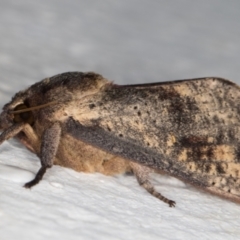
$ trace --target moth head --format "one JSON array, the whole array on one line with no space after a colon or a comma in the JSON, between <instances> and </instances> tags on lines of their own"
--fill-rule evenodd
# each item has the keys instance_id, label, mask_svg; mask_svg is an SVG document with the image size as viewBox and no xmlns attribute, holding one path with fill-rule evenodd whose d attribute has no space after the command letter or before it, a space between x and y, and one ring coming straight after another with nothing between
<instances>
[{"instance_id":1,"label":"moth head","mask_svg":"<svg viewBox=\"0 0 240 240\"><path fill-rule=\"evenodd\" d=\"M6 129L11 126L17 123L21 123L22 122L32 124L33 122L33 113L30 111L26 111L28 108L28 106L22 102L20 102L18 101L17 103L13 102L11 102L5 105L1 114L0 115L0 130Z\"/></svg>"},{"instance_id":2,"label":"moth head","mask_svg":"<svg viewBox=\"0 0 240 240\"><path fill-rule=\"evenodd\" d=\"M21 103L16 106L13 111L11 111L9 112L13 114L13 121L14 123L18 123L22 122L27 123L31 125L33 124L34 120L33 115L33 111L32 113L31 108L27 107L24 103Z\"/></svg>"},{"instance_id":3,"label":"moth head","mask_svg":"<svg viewBox=\"0 0 240 240\"><path fill-rule=\"evenodd\" d=\"M5 129L17 123L25 123L31 125L35 124L34 123L34 111L44 108L51 105L56 104L56 102L50 102L45 104L34 106L28 106L24 103L23 102L20 102L16 103L10 103L5 105L1 114L0 115L0 130Z\"/></svg>"}]
</instances>

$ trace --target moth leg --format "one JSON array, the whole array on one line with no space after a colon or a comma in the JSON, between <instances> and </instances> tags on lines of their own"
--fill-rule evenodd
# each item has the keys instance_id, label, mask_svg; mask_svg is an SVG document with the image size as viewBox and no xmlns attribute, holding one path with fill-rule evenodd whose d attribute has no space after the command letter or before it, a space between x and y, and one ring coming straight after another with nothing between
<instances>
[{"instance_id":1,"label":"moth leg","mask_svg":"<svg viewBox=\"0 0 240 240\"><path fill-rule=\"evenodd\" d=\"M32 151L36 153L37 154L39 154L40 146L40 141L38 137L29 124L27 124L23 127L25 128L22 130L27 137L27 138L31 144L30 146L28 143L29 142L24 141L24 138L20 137L19 138L20 141L25 143L23 144Z\"/></svg>"},{"instance_id":2,"label":"moth leg","mask_svg":"<svg viewBox=\"0 0 240 240\"><path fill-rule=\"evenodd\" d=\"M173 201L165 197L155 190L154 186L152 184L149 179L149 174L153 172L154 171L150 168L136 163L131 162L130 164L136 177L139 184L141 186L146 189L149 193L165 203L169 204L169 207L175 207L175 201Z\"/></svg>"},{"instance_id":3,"label":"moth leg","mask_svg":"<svg viewBox=\"0 0 240 240\"><path fill-rule=\"evenodd\" d=\"M33 180L29 182L24 185L25 188L30 188L35 185L39 183L45 173L47 169L52 167L53 163L58 147L60 139L61 131L61 127L59 123L54 123L50 128L46 129L44 133L43 133L40 151L41 168L40 169Z\"/></svg>"},{"instance_id":4,"label":"moth leg","mask_svg":"<svg viewBox=\"0 0 240 240\"><path fill-rule=\"evenodd\" d=\"M18 123L20 124L15 124L10 127L3 132L0 136L0 144L1 144L6 140L7 140L15 136L24 129L25 125L25 123Z\"/></svg>"},{"instance_id":5,"label":"moth leg","mask_svg":"<svg viewBox=\"0 0 240 240\"><path fill-rule=\"evenodd\" d=\"M20 141L23 141L24 139L18 135L19 133L24 132L27 137L30 141L31 142L31 146L28 146L31 150L36 152L37 154L39 151L39 140L37 136L34 132L32 128L29 124L21 122L22 123L17 123L8 128L4 131L2 133L0 136L0 145L6 140L7 140L16 136L17 134ZM25 145L28 145L27 141L26 143L25 141Z\"/></svg>"}]
</instances>

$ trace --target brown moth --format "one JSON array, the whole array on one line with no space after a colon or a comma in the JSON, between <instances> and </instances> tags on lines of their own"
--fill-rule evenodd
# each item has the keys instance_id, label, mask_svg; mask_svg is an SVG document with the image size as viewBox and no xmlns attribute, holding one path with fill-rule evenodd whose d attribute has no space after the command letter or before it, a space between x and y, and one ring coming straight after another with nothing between
<instances>
[{"instance_id":1,"label":"brown moth","mask_svg":"<svg viewBox=\"0 0 240 240\"><path fill-rule=\"evenodd\" d=\"M147 84L133 85L116 85L96 73L68 72L45 79L16 94L11 101L4 106L0 118L0 128L3 132L0 136L0 143L12 137L16 137L30 150L39 156L41 163L41 167L33 180L25 184L25 188L30 188L39 182L48 168L55 164L85 172L98 172L108 175L118 174L133 171L140 185L157 198L167 203L170 207L175 206L175 202L166 198L156 191L148 177L151 172L160 171L171 175L210 192L240 203L240 87L227 80L219 78L204 78Z\"/></svg>"}]
</instances>

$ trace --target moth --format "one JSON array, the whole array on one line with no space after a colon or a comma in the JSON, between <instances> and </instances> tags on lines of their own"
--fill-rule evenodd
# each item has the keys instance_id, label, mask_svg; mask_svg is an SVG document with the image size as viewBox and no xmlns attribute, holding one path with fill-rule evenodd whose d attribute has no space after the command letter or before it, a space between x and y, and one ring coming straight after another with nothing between
<instances>
[{"instance_id":1,"label":"moth","mask_svg":"<svg viewBox=\"0 0 240 240\"><path fill-rule=\"evenodd\" d=\"M133 172L141 186L154 196L173 207L175 202L165 197L156 191L148 176L153 172L164 172L202 189L240 203L240 89L238 85L227 80L219 78L203 78L146 84L130 85L117 85L97 74L92 72L67 72L43 80L16 94L9 103L4 106L0 118L0 128L3 132L0 136L0 144L7 139L15 137L40 158L41 166L34 179L23 186L30 188L38 183L43 177L47 169L55 164L76 170L90 173L97 172L108 175Z\"/></svg>"}]
</instances>

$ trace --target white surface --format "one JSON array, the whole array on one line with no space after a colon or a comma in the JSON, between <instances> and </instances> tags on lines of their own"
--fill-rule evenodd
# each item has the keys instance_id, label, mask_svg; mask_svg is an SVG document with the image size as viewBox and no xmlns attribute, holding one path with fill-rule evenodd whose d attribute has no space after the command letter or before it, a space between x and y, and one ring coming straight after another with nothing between
<instances>
[{"instance_id":1,"label":"white surface","mask_svg":"<svg viewBox=\"0 0 240 240\"><path fill-rule=\"evenodd\" d=\"M239 48L240 28L239 1L210 0L194 1L189 0L175 1L147 1L141 0L105 1L23 0L0 0L0 73L0 105L8 102L14 93L45 77L67 71L96 71L118 83L127 83L148 82L208 76L218 76L228 78L234 81L239 81L240 46ZM155 176L155 184L162 194L178 202L174 210L151 196L139 187L134 177L128 176L107 177L99 174L91 174L77 173L72 170L55 166L47 172L42 182L31 190L23 189L22 185L33 177L40 165L38 159L15 141L11 140L1 145L0 150L0 240L23 239L173 239L240 239L240 206L204 193L170 177Z\"/></svg>"}]
</instances>

